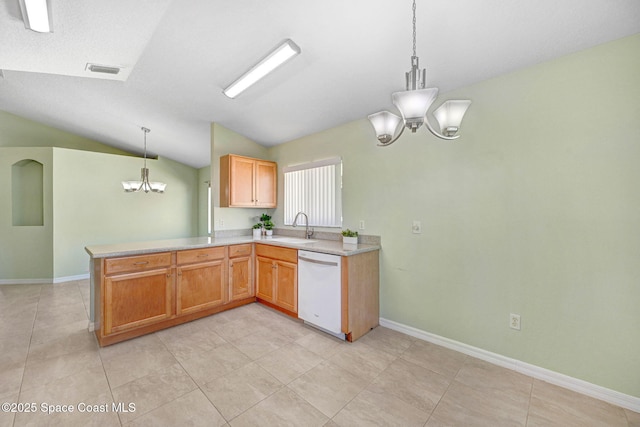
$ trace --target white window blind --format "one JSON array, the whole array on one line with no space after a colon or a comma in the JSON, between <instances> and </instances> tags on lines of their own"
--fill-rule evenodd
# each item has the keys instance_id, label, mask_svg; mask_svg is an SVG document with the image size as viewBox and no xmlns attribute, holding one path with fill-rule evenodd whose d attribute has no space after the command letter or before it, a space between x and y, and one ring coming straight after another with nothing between
<instances>
[{"instance_id":1,"label":"white window blind","mask_svg":"<svg viewBox=\"0 0 640 427\"><path fill-rule=\"evenodd\" d=\"M342 163L340 158L333 158L299 165L284 167L284 225L292 225L297 212L303 212L308 215L310 226L331 227L342 227L342 203L341 198L342 176ZM304 219L299 223L304 225Z\"/></svg>"}]
</instances>

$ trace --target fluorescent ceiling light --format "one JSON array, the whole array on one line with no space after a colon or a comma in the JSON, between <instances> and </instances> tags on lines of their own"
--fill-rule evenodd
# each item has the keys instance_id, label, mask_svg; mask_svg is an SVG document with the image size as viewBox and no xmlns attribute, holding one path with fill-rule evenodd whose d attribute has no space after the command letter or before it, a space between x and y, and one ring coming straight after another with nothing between
<instances>
[{"instance_id":1,"label":"fluorescent ceiling light","mask_svg":"<svg viewBox=\"0 0 640 427\"><path fill-rule=\"evenodd\" d=\"M263 59L225 89L223 92L228 98L234 98L262 78L301 52L301 49L292 40L288 39Z\"/></svg>"},{"instance_id":2,"label":"fluorescent ceiling light","mask_svg":"<svg viewBox=\"0 0 640 427\"><path fill-rule=\"evenodd\" d=\"M100 73L117 75L120 71L120 67L111 66L107 66L95 64L87 63L87 64L85 69L95 73Z\"/></svg>"},{"instance_id":3,"label":"fluorescent ceiling light","mask_svg":"<svg viewBox=\"0 0 640 427\"><path fill-rule=\"evenodd\" d=\"M51 4L51 0L19 0L25 27L34 31L44 33L53 32L52 17Z\"/></svg>"}]
</instances>

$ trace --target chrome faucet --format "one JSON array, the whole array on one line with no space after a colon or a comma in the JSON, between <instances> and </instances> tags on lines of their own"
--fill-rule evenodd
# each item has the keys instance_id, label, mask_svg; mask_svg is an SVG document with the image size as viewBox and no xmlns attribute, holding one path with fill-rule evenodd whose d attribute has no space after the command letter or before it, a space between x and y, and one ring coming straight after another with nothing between
<instances>
[{"instance_id":1,"label":"chrome faucet","mask_svg":"<svg viewBox=\"0 0 640 427\"><path fill-rule=\"evenodd\" d=\"M305 238L308 239L314 234L314 230L313 229L309 230L309 223L308 216L303 212L301 211L296 214L292 226L295 227L297 226L297 221L299 216L302 215L305 217L306 226L305 233Z\"/></svg>"}]
</instances>

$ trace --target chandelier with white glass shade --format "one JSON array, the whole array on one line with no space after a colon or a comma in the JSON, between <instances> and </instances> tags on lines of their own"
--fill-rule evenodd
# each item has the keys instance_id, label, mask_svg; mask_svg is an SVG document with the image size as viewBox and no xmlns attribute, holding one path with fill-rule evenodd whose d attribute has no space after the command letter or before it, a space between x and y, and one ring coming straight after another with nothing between
<instances>
[{"instance_id":1,"label":"chandelier with white glass shade","mask_svg":"<svg viewBox=\"0 0 640 427\"><path fill-rule=\"evenodd\" d=\"M151 130L142 126L141 130L144 132L144 165L141 169L141 181L122 181L122 185L126 193L127 192L138 192L143 191L146 193L150 192L163 193L167 184L160 182L151 182L149 179L149 170L146 166L147 154L147 134Z\"/></svg>"},{"instance_id":2,"label":"chandelier with white glass shade","mask_svg":"<svg viewBox=\"0 0 640 427\"><path fill-rule=\"evenodd\" d=\"M450 140L459 138L458 130L465 113L471 102L470 100L449 100L445 102L433 113L439 125L439 130L433 128L427 117L427 111L438 95L438 88L426 88L426 69L419 69L419 61L416 55L416 4L414 0L413 5L413 54L411 58L411 70L406 73L406 91L392 93L392 101L401 113L400 117L388 111L382 111L368 116L375 130L380 146L388 146L395 142L402 134L405 128L409 128L414 133L424 124L431 133L441 139ZM397 129L402 121L402 126L398 133Z\"/></svg>"}]
</instances>

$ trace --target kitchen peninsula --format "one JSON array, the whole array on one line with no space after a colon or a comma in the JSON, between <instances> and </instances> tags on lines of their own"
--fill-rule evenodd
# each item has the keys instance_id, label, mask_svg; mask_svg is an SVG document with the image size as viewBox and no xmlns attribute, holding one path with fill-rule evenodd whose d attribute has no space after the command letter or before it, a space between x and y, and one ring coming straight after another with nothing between
<instances>
[{"instance_id":1,"label":"kitchen peninsula","mask_svg":"<svg viewBox=\"0 0 640 427\"><path fill-rule=\"evenodd\" d=\"M342 330L347 340L354 341L379 324L379 244L362 244L346 247L338 240L311 240L282 236L254 240L251 236L219 238L204 237L90 246L85 248L90 257L91 291L90 329L94 330L101 346L108 345L251 303L259 302L297 319L297 251L301 250L336 255L342 258L341 277L341 306Z\"/></svg>"}]
</instances>

